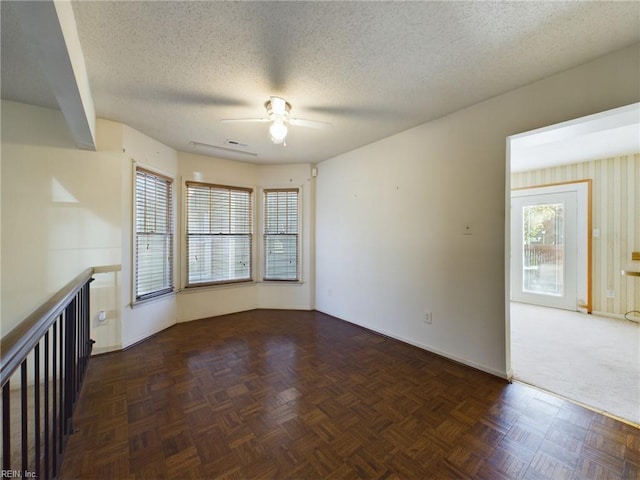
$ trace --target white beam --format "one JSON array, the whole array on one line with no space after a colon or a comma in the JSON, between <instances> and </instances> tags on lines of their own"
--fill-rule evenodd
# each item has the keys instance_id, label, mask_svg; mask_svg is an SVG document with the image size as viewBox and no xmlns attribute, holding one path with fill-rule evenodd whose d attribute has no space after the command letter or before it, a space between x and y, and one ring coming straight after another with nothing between
<instances>
[{"instance_id":1,"label":"white beam","mask_svg":"<svg viewBox=\"0 0 640 480\"><path fill-rule=\"evenodd\" d=\"M83 55L78 36L75 19L70 1L56 0L15 2L13 6L19 18L21 27L45 72L46 77L78 147L90 150L96 150L95 131L95 111Z\"/></svg>"}]
</instances>

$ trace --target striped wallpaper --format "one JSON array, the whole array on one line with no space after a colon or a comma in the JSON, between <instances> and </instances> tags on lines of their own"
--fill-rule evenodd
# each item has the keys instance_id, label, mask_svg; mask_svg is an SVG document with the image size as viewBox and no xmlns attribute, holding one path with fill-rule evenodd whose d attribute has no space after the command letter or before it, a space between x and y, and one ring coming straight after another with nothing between
<instances>
[{"instance_id":1,"label":"striped wallpaper","mask_svg":"<svg viewBox=\"0 0 640 480\"><path fill-rule=\"evenodd\" d=\"M592 238L593 254L593 312L619 316L633 310L640 310L640 277L621 276L621 269L631 261L631 251L640 251L640 153L524 172L519 172L511 174L511 188L520 188L587 179L592 179L592 217L594 230L599 228L600 236ZM615 298L608 298L606 293L610 290L615 291ZM640 321L640 314L636 314L632 318Z\"/></svg>"}]
</instances>

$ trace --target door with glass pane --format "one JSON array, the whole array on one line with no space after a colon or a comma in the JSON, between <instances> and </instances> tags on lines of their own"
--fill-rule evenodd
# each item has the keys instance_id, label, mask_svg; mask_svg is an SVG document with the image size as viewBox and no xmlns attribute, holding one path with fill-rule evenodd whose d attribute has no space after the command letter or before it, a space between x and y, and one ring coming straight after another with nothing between
<instances>
[{"instance_id":1,"label":"door with glass pane","mask_svg":"<svg viewBox=\"0 0 640 480\"><path fill-rule=\"evenodd\" d=\"M577 192L565 192L520 196L513 192L511 207L512 211L511 278L511 299L516 301L572 310L577 310Z\"/></svg>"}]
</instances>

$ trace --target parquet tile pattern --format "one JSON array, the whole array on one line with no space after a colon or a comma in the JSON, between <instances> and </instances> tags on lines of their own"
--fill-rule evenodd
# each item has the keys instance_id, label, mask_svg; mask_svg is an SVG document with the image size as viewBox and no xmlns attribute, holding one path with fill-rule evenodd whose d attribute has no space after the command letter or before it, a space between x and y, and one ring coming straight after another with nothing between
<instances>
[{"instance_id":1,"label":"parquet tile pattern","mask_svg":"<svg viewBox=\"0 0 640 480\"><path fill-rule=\"evenodd\" d=\"M62 479L214 479L261 479L266 478L335 479L640 479L640 430L521 384L513 384L317 312L259 310L179 324L126 351L92 358L74 420L77 431L69 440L61 472Z\"/></svg>"}]
</instances>

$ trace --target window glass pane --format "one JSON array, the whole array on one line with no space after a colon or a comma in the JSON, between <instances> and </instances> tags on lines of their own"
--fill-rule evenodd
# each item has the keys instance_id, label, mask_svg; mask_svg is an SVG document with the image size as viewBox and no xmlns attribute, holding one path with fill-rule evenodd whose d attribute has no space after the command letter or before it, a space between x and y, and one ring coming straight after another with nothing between
<instances>
[{"instance_id":1,"label":"window glass pane","mask_svg":"<svg viewBox=\"0 0 640 480\"><path fill-rule=\"evenodd\" d=\"M211 191L207 188L194 186L187 189L187 203L189 207L188 224L187 228L190 233L211 233L211 211L210 213Z\"/></svg>"},{"instance_id":2,"label":"window glass pane","mask_svg":"<svg viewBox=\"0 0 640 480\"><path fill-rule=\"evenodd\" d=\"M268 279L297 280L297 235L267 235L265 238L265 251L266 273L265 277Z\"/></svg>"},{"instance_id":3,"label":"window glass pane","mask_svg":"<svg viewBox=\"0 0 640 480\"><path fill-rule=\"evenodd\" d=\"M564 204L543 204L523 207L523 235L524 241L523 250L523 292L560 296L564 293Z\"/></svg>"},{"instance_id":4,"label":"window glass pane","mask_svg":"<svg viewBox=\"0 0 640 480\"><path fill-rule=\"evenodd\" d=\"M251 191L240 188L187 183L187 284L191 286L201 284L221 283L239 281L252 280L252 224Z\"/></svg>"},{"instance_id":5,"label":"window glass pane","mask_svg":"<svg viewBox=\"0 0 640 480\"><path fill-rule=\"evenodd\" d=\"M136 173L135 198L135 273L134 286L136 299L143 299L173 290L173 239L171 210L171 180L137 168Z\"/></svg>"},{"instance_id":6,"label":"window glass pane","mask_svg":"<svg viewBox=\"0 0 640 480\"><path fill-rule=\"evenodd\" d=\"M229 190L212 189L210 203L205 207L211 211L211 216L212 230L208 233L220 233L218 234L230 233L229 229L230 217L231 213L230 208Z\"/></svg>"},{"instance_id":7,"label":"window glass pane","mask_svg":"<svg viewBox=\"0 0 640 480\"><path fill-rule=\"evenodd\" d=\"M298 188L288 190L265 190L265 231L264 238L265 260L265 280L298 280L298 223L299 219L298 204Z\"/></svg>"},{"instance_id":8,"label":"window glass pane","mask_svg":"<svg viewBox=\"0 0 640 480\"><path fill-rule=\"evenodd\" d=\"M188 236L188 274L188 284L208 283L244 280L250 278L251 274L250 268L251 264L251 240L249 236L241 235L209 235L205 236Z\"/></svg>"},{"instance_id":9,"label":"window glass pane","mask_svg":"<svg viewBox=\"0 0 640 480\"><path fill-rule=\"evenodd\" d=\"M171 244L170 237L166 235L144 234L139 234L137 237L136 252L138 265L137 268L137 288L136 295L138 298L170 287L172 283L172 275L170 264L167 260L171 258Z\"/></svg>"},{"instance_id":10,"label":"window glass pane","mask_svg":"<svg viewBox=\"0 0 640 480\"><path fill-rule=\"evenodd\" d=\"M229 233L237 233L248 234L251 230L251 222L250 215L251 211L249 203L250 199L248 192L242 191L232 191L230 197L230 218Z\"/></svg>"}]
</instances>

